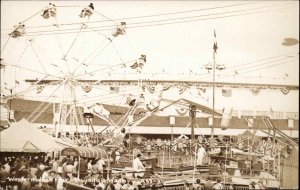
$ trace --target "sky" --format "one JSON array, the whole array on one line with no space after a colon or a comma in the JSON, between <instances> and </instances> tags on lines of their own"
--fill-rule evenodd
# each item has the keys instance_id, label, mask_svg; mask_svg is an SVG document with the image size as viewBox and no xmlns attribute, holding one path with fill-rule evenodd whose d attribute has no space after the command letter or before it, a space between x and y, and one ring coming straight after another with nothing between
<instances>
[{"instance_id":1,"label":"sky","mask_svg":"<svg viewBox=\"0 0 300 190\"><path fill-rule=\"evenodd\" d=\"M15 79L22 85L25 79L57 79L62 80L67 77L78 79L136 79L141 77L145 79L174 80L212 81L212 73L205 69L205 64L213 64L213 43L217 41L218 47L214 63L226 66L224 71L216 70L216 81L229 82L265 83L295 85L299 84L299 43L289 46L283 45L284 39L289 38L299 41L299 5L297 1L92 1L95 8L93 15L89 18L79 18L80 11L88 5L90 1L52 1L57 7L57 15L48 19L41 18L41 11L50 2L46 1L1 1L1 57L6 65L11 65L2 70L1 82L15 87ZM9 38L8 33L12 32L14 25L22 21L26 26L26 34L19 38ZM142 54L147 55L147 61L140 75L129 67ZM126 34L113 38L111 35L122 20L127 23ZM108 38L113 39L111 43Z\"/></svg>"}]
</instances>

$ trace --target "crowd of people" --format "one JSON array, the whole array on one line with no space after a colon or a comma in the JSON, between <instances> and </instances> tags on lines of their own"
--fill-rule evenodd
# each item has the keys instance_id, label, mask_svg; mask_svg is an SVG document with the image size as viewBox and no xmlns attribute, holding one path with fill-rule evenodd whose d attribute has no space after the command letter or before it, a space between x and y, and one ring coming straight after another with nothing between
<instances>
[{"instance_id":1,"label":"crowd of people","mask_svg":"<svg viewBox=\"0 0 300 190\"><path fill-rule=\"evenodd\" d=\"M56 158L52 159L48 156L35 156L25 155L27 156L9 157L5 157L1 160L0 181L1 188L6 189L37 190L65 190L66 183L75 185L78 187L88 187L97 190L105 189L120 190L157 189L164 189L160 177L157 175L153 175L147 179L142 179L136 180L140 177L122 172L114 174L108 178L106 173L104 172L108 163L101 159L89 159L83 158L79 163L77 157L68 156L61 159ZM219 178L213 181L210 177L204 180L196 179L194 185L187 182L180 189L186 190L199 189L210 189L215 190L224 188L224 186ZM140 169L145 169L142 162L140 160L141 156L139 153L133 161L133 168ZM249 187L249 189L265 189L260 180L258 183L252 182ZM234 186L230 185L228 189L234 189ZM80 175L78 175L78 169L80 169Z\"/></svg>"},{"instance_id":2,"label":"crowd of people","mask_svg":"<svg viewBox=\"0 0 300 190\"><path fill-rule=\"evenodd\" d=\"M148 139L141 136L132 136L126 135L125 128L114 130L107 130L102 133L97 134L85 133L87 134L59 135L64 140L68 139L79 146L90 147L99 146L104 146L108 144L113 144L117 145L115 149L107 160L100 158L82 158L70 156L63 157L58 155L51 155L35 156L28 154L20 156L7 156L3 157L0 163L0 179L1 187L12 187L16 186L23 190L30 189L64 189L63 184L67 182L96 189L133 189L158 187L160 183L153 180L151 182L139 180L138 184L136 179L143 178L143 173L149 165L142 161L141 158L146 159L152 156L156 157L162 152L167 152L185 156L186 157L195 157L198 166L208 164L206 159L208 154L215 154L221 156L230 153L229 150L235 148L245 151L249 150L249 145L258 146L258 151L261 150L262 154L273 156L283 147L278 143L274 143L270 138L256 142L242 137L227 137L219 136L214 138L210 137L199 136L194 140L189 139L186 135L181 135L173 140L169 139ZM112 175L108 174L108 166L114 163L118 163L125 154L131 154L135 157L131 160L133 171L131 175L120 174ZM245 172L249 172L254 164L261 164L255 162L258 160L246 160L244 164ZM221 163L217 163L220 170L225 166ZM252 184L252 188L256 188L257 184ZM193 188L193 186L188 185L188 188ZM153 154L144 154L148 152Z\"/></svg>"},{"instance_id":3,"label":"crowd of people","mask_svg":"<svg viewBox=\"0 0 300 190\"><path fill-rule=\"evenodd\" d=\"M277 157L280 152L282 158L286 157L286 151L283 151L284 146L276 141L275 144L270 138L264 139L257 139L255 140L240 136L229 137L229 136L224 137L224 136L207 137L199 135L194 142L185 135L181 135L173 140L169 139L159 139L161 138L153 139L148 139L141 136L137 136L131 137L128 134L120 139L124 142L119 144L125 148L138 148L144 152L151 151L155 151L159 152L164 151L169 151L173 153L191 155L195 155L195 146L202 147L202 153L207 152L214 153L222 155L228 150L233 149L237 149L246 152L251 152L259 154L266 155L270 157ZM113 135L113 130L107 130L101 133L86 133L70 134L60 135L59 137L66 141L70 142L78 146L87 147L92 147L103 144L107 139L111 139L112 133ZM112 143L112 140L109 142Z\"/></svg>"}]
</instances>

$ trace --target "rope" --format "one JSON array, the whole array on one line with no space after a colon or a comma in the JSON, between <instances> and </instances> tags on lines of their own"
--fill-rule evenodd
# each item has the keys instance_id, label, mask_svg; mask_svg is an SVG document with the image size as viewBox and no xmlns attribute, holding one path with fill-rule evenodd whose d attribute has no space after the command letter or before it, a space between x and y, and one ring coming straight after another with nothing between
<instances>
[{"instance_id":1,"label":"rope","mask_svg":"<svg viewBox=\"0 0 300 190\"><path fill-rule=\"evenodd\" d=\"M1 50L0 54L4 53L3 52L3 51L8 43L8 42L11 37L12 36L9 36L2 49Z\"/></svg>"},{"instance_id":2,"label":"rope","mask_svg":"<svg viewBox=\"0 0 300 190\"><path fill-rule=\"evenodd\" d=\"M95 60L99 55L100 57L100 55L106 48L106 46L107 48L109 44L110 46L111 41L108 41L110 42L106 44L94 58L87 63L88 64L89 64Z\"/></svg>"},{"instance_id":3,"label":"rope","mask_svg":"<svg viewBox=\"0 0 300 190\"><path fill-rule=\"evenodd\" d=\"M41 12L43 10L41 10L39 11L30 17L20 23L24 23L32 18Z\"/></svg>"},{"instance_id":4,"label":"rope","mask_svg":"<svg viewBox=\"0 0 300 190\"><path fill-rule=\"evenodd\" d=\"M95 12L101 16L107 19L115 24L119 24L118 23L104 15L99 12L95 10L93 11Z\"/></svg>"}]
</instances>

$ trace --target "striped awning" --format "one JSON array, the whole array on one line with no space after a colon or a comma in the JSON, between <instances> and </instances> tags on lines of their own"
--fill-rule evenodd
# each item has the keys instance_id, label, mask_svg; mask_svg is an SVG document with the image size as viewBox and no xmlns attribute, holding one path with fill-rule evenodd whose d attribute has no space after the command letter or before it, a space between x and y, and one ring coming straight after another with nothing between
<instances>
[{"instance_id":1,"label":"striped awning","mask_svg":"<svg viewBox=\"0 0 300 190\"><path fill-rule=\"evenodd\" d=\"M107 159L108 157L108 156L105 150L101 148L85 147L67 147L69 148L65 148L61 151L61 155L64 156L79 156L89 158L100 158Z\"/></svg>"}]
</instances>

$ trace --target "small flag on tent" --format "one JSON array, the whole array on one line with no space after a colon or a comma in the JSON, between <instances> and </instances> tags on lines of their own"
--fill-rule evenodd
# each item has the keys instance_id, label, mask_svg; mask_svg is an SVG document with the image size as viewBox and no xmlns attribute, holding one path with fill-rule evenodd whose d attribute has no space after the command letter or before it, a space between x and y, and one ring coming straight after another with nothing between
<instances>
[{"instance_id":1,"label":"small flag on tent","mask_svg":"<svg viewBox=\"0 0 300 190\"><path fill-rule=\"evenodd\" d=\"M15 84L20 84L18 80L15 80Z\"/></svg>"},{"instance_id":2,"label":"small flag on tent","mask_svg":"<svg viewBox=\"0 0 300 190\"><path fill-rule=\"evenodd\" d=\"M218 54L217 53L217 49L218 49L216 38L216 33L214 29L214 46L213 44L214 53Z\"/></svg>"},{"instance_id":3,"label":"small flag on tent","mask_svg":"<svg viewBox=\"0 0 300 190\"><path fill-rule=\"evenodd\" d=\"M232 93L233 92L229 89L222 89L222 95L225 97L231 97Z\"/></svg>"},{"instance_id":4,"label":"small flag on tent","mask_svg":"<svg viewBox=\"0 0 300 190\"><path fill-rule=\"evenodd\" d=\"M110 93L118 93L119 91L119 87L116 87L110 86Z\"/></svg>"}]
</instances>

